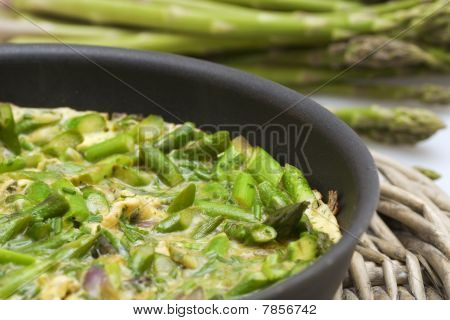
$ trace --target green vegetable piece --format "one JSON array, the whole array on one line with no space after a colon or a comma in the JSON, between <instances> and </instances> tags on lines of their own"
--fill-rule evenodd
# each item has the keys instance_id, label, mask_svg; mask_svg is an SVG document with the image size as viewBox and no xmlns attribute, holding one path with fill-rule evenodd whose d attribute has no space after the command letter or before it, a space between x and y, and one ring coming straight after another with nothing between
<instances>
[{"instance_id":1,"label":"green vegetable piece","mask_svg":"<svg viewBox=\"0 0 450 320\"><path fill-rule=\"evenodd\" d=\"M171 232L180 231L187 229L191 225L193 217L193 211L186 208L185 210L174 213L165 219L160 222L156 227L156 231L163 233L167 233Z\"/></svg>"},{"instance_id":2,"label":"green vegetable piece","mask_svg":"<svg viewBox=\"0 0 450 320\"><path fill-rule=\"evenodd\" d=\"M82 183L87 184L96 184L104 179L112 176L113 172L114 164L96 164L91 166L84 170L79 174L71 180L76 184Z\"/></svg>"},{"instance_id":3,"label":"green vegetable piece","mask_svg":"<svg viewBox=\"0 0 450 320\"><path fill-rule=\"evenodd\" d=\"M81 183L88 184L96 184L104 179L112 176L114 172L114 168L121 165L126 166L131 166L134 162L132 157L122 154L117 155L113 155L102 160L79 173L76 177L72 178L72 181L77 184Z\"/></svg>"},{"instance_id":4,"label":"green vegetable piece","mask_svg":"<svg viewBox=\"0 0 450 320\"><path fill-rule=\"evenodd\" d=\"M71 130L75 130L83 134L104 131L106 128L106 122L105 117L98 113L89 113L87 114L69 119L66 124L66 127Z\"/></svg>"},{"instance_id":5,"label":"green vegetable piece","mask_svg":"<svg viewBox=\"0 0 450 320\"><path fill-rule=\"evenodd\" d=\"M41 162L41 161L45 160L45 156L41 153L33 152L34 153L29 153L23 157L25 161L25 166L31 168L36 168Z\"/></svg>"},{"instance_id":6,"label":"green vegetable piece","mask_svg":"<svg viewBox=\"0 0 450 320\"><path fill-rule=\"evenodd\" d=\"M119 239L108 230L106 229L102 229L101 232L102 236L103 235L119 254L125 257L129 257L129 253L127 249Z\"/></svg>"},{"instance_id":7,"label":"green vegetable piece","mask_svg":"<svg viewBox=\"0 0 450 320\"><path fill-rule=\"evenodd\" d=\"M437 180L441 178L442 176L440 173L432 169L419 166L414 166L413 168L417 171L421 173L425 176L432 180Z\"/></svg>"},{"instance_id":8,"label":"green vegetable piece","mask_svg":"<svg viewBox=\"0 0 450 320\"><path fill-rule=\"evenodd\" d=\"M28 151L32 151L34 149L34 145L30 142L28 140L25 136L19 136L18 138L22 149Z\"/></svg>"},{"instance_id":9,"label":"green vegetable piece","mask_svg":"<svg viewBox=\"0 0 450 320\"><path fill-rule=\"evenodd\" d=\"M194 128L195 128L194 124L190 123L186 123L163 136L158 140L154 143L154 147L165 153L167 153L174 149L178 149L183 147L190 141L194 139L195 135Z\"/></svg>"},{"instance_id":10,"label":"green vegetable piece","mask_svg":"<svg viewBox=\"0 0 450 320\"><path fill-rule=\"evenodd\" d=\"M61 233L63 225L63 221L61 217L56 217L52 219L51 224L52 229L55 234L57 234Z\"/></svg>"},{"instance_id":11,"label":"green vegetable piece","mask_svg":"<svg viewBox=\"0 0 450 320\"><path fill-rule=\"evenodd\" d=\"M0 264L12 263L18 265L26 265L33 264L36 260L34 257L29 255L18 252L5 249L4 248L0 248Z\"/></svg>"},{"instance_id":12,"label":"green vegetable piece","mask_svg":"<svg viewBox=\"0 0 450 320\"><path fill-rule=\"evenodd\" d=\"M270 254L265 260L262 266L261 270L266 277L271 281L277 281L286 278L290 273L292 269L295 265L294 263L289 261L285 261L279 262L279 254Z\"/></svg>"},{"instance_id":13,"label":"green vegetable piece","mask_svg":"<svg viewBox=\"0 0 450 320\"><path fill-rule=\"evenodd\" d=\"M254 215L245 210L235 206L218 203L203 201L197 201L196 204L199 208L203 210L205 214L213 217L217 217L217 216L225 218L234 220L252 222L256 222Z\"/></svg>"},{"instance_id":14,"label":"green vegetable piece","mask_svg":"<svg viewBox=\"0 0 450 320\"><path fill-rule=\"evenodd\" d=\"M56 113L50 112L40 112L33 114L25 114L22 119L17 122L16 127L16 131L18 134L31 132L39 128L50 125L55 124L61 119L61 115Z\"/></svg>"},{"instance_id":15,"label":"green vegetable piece","mask_svg":"<svg viewBox=\"0 0 450 320\"><path fill-rule=\"evenodd\" d=\"M251 208L253 213L255 217L258 221L261 221L263 216L263 206L262 202L258 193L256 193L254 202L253 203L252 208Z\"/></svg>"},{"instance_id":16,"label":"green vegetable piece","mask_svg":"<svg viewBox=\"0 0 450 320\"><path fill-rule=\"evenodd\" d=\"M166 155L159 150L149 145L141 147L140 154L140 160L141 164L145 166L149 169L155 172L164 183L169 186L172 187L184 181L184 179L177 167Z\"/></svg>"},{"instance_id":17,"label":"green vegetable piece","mask_svg":"<svg viewBox=\"0 0 450 320\"><path fill-rule=\"evenodd\" d=\"M164 131L164 121L162 117L154 115L150 115L142 120L139 125L139 144L149 141L152 141L159 137Z\"/></svg>"},{"instance_id":18,"label":"green vegetable piece","mask_svg":"<svg viewBox=\"0 0 450 320\"><path fill-rule=\"evenodd\" d=\"M17 155L21 153L21 147L16 130L16 126L11 106L10 104L0 103L0 141L4 143L7 148Z\"/></svg>"},{"instance_id":19,"label":"green vegetable piece","mask_svg":"<svg viewBox=\"0 0 450 320\"><path fill-rule=\"evenodd\" d=\"M231 144L219 157L215 167L215 177L219 180L223 180L228 179L232 171L240 168L244 164L246 159L251 153L252 148L247 141L243 137L239 136L232 140Z\"/></svg>"},{"instance_id":20,"label":"green vegetable piece","mask_svg":"<svg viewBox=\"0 0 450 320\"><path fill-rule=\"evenodd\" d=\"M55 137L42 148L43 152L52 156L58 157L62 157L65 155L65 151L69 148L75 148L79 144L83 142L83 138L79 132L75 131L67 131L60 134Z\"/></svg>"},{"instance_id":21,"label":"green vegetable piece","mask_svg":"<svg viewBox=\"0 0 450 320\"><path fill-rule=\"evenodd\" d=\"M134 139L130 135L124 134L119 134L114 137L99 143L93 145L86 148L83 152L85 159L91 162L95 162L110 156L112 155L126 153L130 152L134 150Z\"/></svg>"},{"instance_id":22,"label":"green vegetable piece","mask_svg":"<svg viewBox=\"0 0 450 320\"><path fill-rule=\"evenodd\" d=\"M52 184L52 189L55 190L65 198L69 204L70 208L66 216L67 218L71 218L78 222L83 222L88 218L90 213L85 201L83 197L78 190L74 187L72 183L65 179L60 179Z\"/></svg>"},{"instance_id":23,"label":"green vegetable piece","mask_svg":"<svg viewBox=\"0 0 450 320\"><path fill-rule=\"evenodd\" d=\"M149 184L152 180L152 176L146 172L141 170L126 166L116 165L113 171L113 176L132 186L144 186Z\"/></svg>"},{"instance_id":24,"label":"green vegetable piece","mask_svg":"<svg viewBox=\"0 0 450 320\"><path fill-rule=\"evenodd\" d=\"M196 188L195 184L191 183L178 194L172 201L169 206L167 210L168 213L174 213L180 211L189 207L194 203L195 198Z\"/></svg>"},{"instance_id":25,"label":"green vegetable piece","mask_svg":"<svg viewBox=\"0 0 450 320\"><path fill-rule=\"evenodd\" d=\"M269 285L272 281L267 278L262 272L253 272L251 273L245 274L239 283L228 292L227 296L235 297L246 294Z\"/></svg>"},{"instance_id":26,"label":"green vegetable piece","mask_svg":"<svg viewBox=\"0 0 450 320\"><path fill-rule=\"evenodd\" d=\"M219 233L210 240L207 246L204 250L205 253L212 253L218 256L222 257L226 257L228 253L230 246L230 242L226 234L224 233Z\"/></svg>"},{"instance_id":27,"label":"green vegetable piece","mask_svg":"<svg viewBox=\"0 0 450 320\"><path fill-rule=\"evenodd\" d=\"M50 234L52 230L52 226L48 223L42 222L35 222L37 223L33 223L28 229L27 228L26 235L34 240L40 240L48 237Z\"/></svg>"},{"instance_id":28,"label":"green vegetable piece","mask_svg":"<svg viewBox=\"0 0 450 320\"><path fill-rule=\"evenodd\" d=\"M170 257L161 254L155 253L154 255L153 262L151 268L151 273L155 278L156 282L164 282L171 278L175 278L177 271L177 266Z\"/></svg>"},{"instance_id":29,"label":"green vegetable piece","mask_svg":"<svg viewBox=\"0 0 450 320\"><path fill-rule=\"evenodd\" d=\"M47 184L43 182L38 180L39 181L34 181L27 189L25 194L28 199L34 202L41 202L47 198L50 195L51 191L50 187Z\"/></svg>"},{"instance_id":30,"label":"green vegetable piece","mask_svg":"<svg viewBox=\"0 0 450 320\"><path fill-rule=\"evenodd\" d=\"M5 242L13 238L24 231L34 219L47 219L64 215L68 211L69 206L66 200L61 196L57 194L51 194L42 202L35 206L20 213L6 217L6 223L4 220L0 227L0 244Z\"/></svg>"},{"instance_id":31,"label":"green vegetable piece","mask_svg":"<svg viewBox=\"0 0 450 320\"><path fill-rule=\"evenodd\" d=\"M106 164L110 165L114 165L131 166L133 165L135 161L134 156L127 155L121 154L117 154L108 157L98 162L97 164L102 165L106 165Z\"/></svg>"},{"instance_id":32,"label":"green vegetable piece","mask_svg":"<svg viewBox=\"0 0 450 320\"><path fill-rule=\"evenodd\" d=\"M100 191L92 187L87 187L82 190L83 197L86 201L87 208L92 215L106 215L109 211L110 207L109 203L104 194Z\"/></svg>"},{"instance_id":33,"label":"green vegetable piece","mask_svg":"<svg viewBox=\"0 0 450 320\"><path fill-rule=\"evenodd\" d=\"M146 270L150 268L154 254L154 248L148 244L147 244L132 248L130 262L129 264L131 269L135 275L142 275Z\"/></svg>"},{"instance_id":34,"label":"green vegetable piece","mask_svg":"<svg viewBox=\"0 0 450 320\"><path fill-rule=\"evenodd\" d=\"M228 131L219 131L212 134L203 136L202 139L190 143L184 148L179 150L178 156L182 157L186 157L192 160L209 160L216 159L218 155L226 150L230 143L230 136Z\"/></svg>"},{"instance_id":35,"label":"green vegetable piece","mask_svg":"<svg viewBox=\"0 0 450 320\"><path fill-rule=\"evenodd\" d=\"M283 170L283 175L282 179L284 187L287 192L295 203L298 203L306 201L310 203L314 203L317 201L315 196L302 172L297 168L291 165L286 164Z\"/></svg>"},{"instance_id":36,"label":"green vegetable piece","mask_svg":"<svg viewBox=\"0 0 450 320\"><path fill-rule=\"evenodd\" d=\"M26 161L21 157L17 157L13 158L0 160L0 175L1 173L17 171L23 169L26 165Z\"/></svg>"},{"instance_id":37,"label":"green vegetable piece","mask_svg":"<svg viewBox=\"0 0 450 320\"><path fill-rule=\"evenodd\" d=\"M317 257L318 253L318 247L317 238L315 235L305 232L301 235L300 239L294 242L290 242L288 245L288 257L291 261L304 260L304 261L313 260Z\"/></svg>"},{"instance_id":38,"label":"green vegetable piece","mask_svg":"<svg viewBox=\"0 0 450 320\"><path fill-rule=\"evenodd\" d=\"M169 245L169 251L171 259L175 262L180 264L186 268L190 269L194 269L197 268L198 264L196 257L191 254L186 250L178 246L174 245Z\"/></svg>"},{"instance_id":39,"label":"green vegetable piece","mask_svg":"<svg viewBox=\"0 0 450 320\"><path fill-rule=\"evenodd\" d=\"M285 207L271 212L270 213L264 224L268 225L272 227L276 230L278 235L276 238L280 240L287 239L295 235L299 228L299 223L304 211L307 207L307 203L297 203Z\"/></svg>"},{"instance_id":40,"label":"green vegetable piece","mask_svg":"<svg viewBox=\"0 0 450 320\"><path fill-rule=\"evenodd\" d=\"M69 204L64 197L56 193L51 193L44 201L32 208L26 211L26 213L30 213L34 216L38 216L44 219L48 219L63 216L69 209Z\"/></svg>"},{"instance_id":41,"label":"green vegetable piece","mask_svg":"<svg viewBox=\"0 0 450 320\"><path fill-rule=\"evenodd\" d=\"M192 234L192 238L196 240L200 239L205 237L217 229L218 226L224 221L224 217L220 216L215 216L217 217L210 217L205 221L203 223L199 224Z\"/></svg>"},{"instance_id":42,"label":"green vegetable piece","mask_svg":"<svg viewBox=\"0 0 450 320\"><path fill-rule=\"evenodd\" d=\"M265 207L272 209L279 209L284 207L292 203L288 195L281 190L276 188L268 181L264 181L258 185L258 189L259 195Z\"/></svg>"},{"instance_id":43,"label":"green vegetable piece","mask_svg":"<svg viewBox=\"0 0 450 320\"><path fill-rule=\"evenodd\" d=\"M122 217L119 222L120 229L124 234L124 235L129 242L134 243L138 241L145 240L145 237L148 233L148 231L140 228L138 226L134 225L131 224L126 221L125 217Z\"/></svg>"},{"instance_id":44,"label":"green vegetable piece","mask_svg":"<svg viewBox=\"0 0 450 320\"><path fill-rule=\"evenodd\" d=\"M229 199L230 197L230 192L226 184L219 182L207 182L209 183L199 185L199 189L196 195L196 199L199 200L215 200L219 201L220 200L225 201Z\"/></svg>"},{"instance_id":45,"label":"green vegetable piece","mask_svg":"<svg viewBox=\"0 0 450 320\"><path fill-rule=\"evenodd\" d=\"M260 244L269 242L273 240L277 237L277 233L272 227L261 224L256 224L240 223L228 221L224 226L224 230L228 237L243 243L248 244Z\"/></svg>"},{"instance_id":46,"label":"green vegetable piece","mask_svg":"<svg viewBox=\"0 0 450 320\"><path fill-rule=\"evenodd\" d=\"M30 213L26 213L18 216L5 224L1 226L0 227L0 244L5 244L8 240L12 239L24 231L32 221L32 216Z\"/></svg>"},{"instance_id":47,"label":"green vegetable piece","mask_svg":"<svg viewBox=\"0 0 450 320\"><path fill-rule=\"evenodd\" d=\"M255 182L252 176L245 172L240 172L237 176L234 183L232 195L234 200L242 207L245 209L250 209L255 201L256 191L256 187Z\"/></svg>"},{"instance_id":48,"label":"green vegetable piece","mask_svg":"<svg viewBox=\"0 0 450 320\"><path fill-rule=\"evenodd\" d=\"M8 298L24 285L32 281L42 274L59 264L59 263L68 259L78 258L84 255L93 245L96 241L100 233L93 235L86 235L79 238L79 239L65 245L45 260L41 262L37 262L25 267L11 271L4 276L0 278L0 299L6 299Z\"/></svg>"},{"instance_id":49,"label":"green vegetable piece","mask_svg":"<svg viewBox=\"0 0 450 320\"><path fill-rule=\"evenodd\" d=\"M256 180L260 183L266 181L270 182L273 186L278 186L283 174L282 168L280 164L268 153L263 149L259 147L255 147L251 155L246 164L248 172L250 172Z\"/></svg>"}]
</instances>

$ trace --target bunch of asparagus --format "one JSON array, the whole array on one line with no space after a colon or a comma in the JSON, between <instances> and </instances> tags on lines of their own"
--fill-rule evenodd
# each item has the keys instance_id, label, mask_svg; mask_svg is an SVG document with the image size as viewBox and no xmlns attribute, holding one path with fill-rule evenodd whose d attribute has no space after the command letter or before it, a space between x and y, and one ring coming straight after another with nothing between
<instances>
[{"instance_id":1,"label":"bunch of asparagus","mask_svg":"<svg viewBox=\"0 0 450 320\"><path fill-rule=\"evenodd\" d=\"M398 100L415 100L429 104L450 104L450 89L446 86L422 82L416 85L387 84L385 80L398 77L435 74L446 75L449 71L450 53L450 8L447 0L413 0L379 1L375 4L354 0L95 0L0 0L6 10L0 16L0 40L13 43L66 43L110 46L144 50L154 50L202 57L247 71L278 82L304 93L319 93ZM442 124L436 126L438 119L434 119L427 134L414 134L401 139L390 136L390 130L369 136L382 141L414 143L432 135ZM380 131L380 127L368 127L372 122L366 122L360 132ZM364 112L359 119L380 110L372 108L368 113L356 108L353 113ZM416 110L402 109L402 113L415 114ZM376 115L377 122L386 115ZM399 117L399 112L389 111ZM394 123L406 123L400 120Z\"/></svg>"}]
</instances>

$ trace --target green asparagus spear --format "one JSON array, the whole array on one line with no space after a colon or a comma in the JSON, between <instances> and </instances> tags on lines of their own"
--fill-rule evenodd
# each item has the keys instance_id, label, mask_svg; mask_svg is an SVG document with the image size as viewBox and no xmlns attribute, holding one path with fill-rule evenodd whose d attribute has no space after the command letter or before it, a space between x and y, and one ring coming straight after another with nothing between
<instances>
[{"instance_id":1,"label":"green asparagus spear","mask_svg":"<svg viewBox=\"0 0 450 320\"><path fill-rule=\"evenodd\" d=\"M118 165L113 168L113 175L117 178L130 185L135 186L144 186L149 184L152 180L152 176L148 173L131 167Z\"/></svg>"},{"instance_id":2,"label":"green asparagus spear","mask_svg":"<svg viewBox=\"0 0 450 320\"><path fill-rule=\"evenodd\" d=\"M230 146L219 156L215 169L215 175L216 179L221 180L225 180L230 178L230 173L234 170L240 168L244 163L247 156L249 155L252 148L248 143L243 137L237 137L232 141Z\"/></svg>"},{"instance_id":3,"label":"green asparagus spear","mask_svg":"<svg viewBox=\"0 0 450 320\"><path fill-rule=\"evenodd\" d=\"M268 255L263 264L261 270L266 277L271 281L277 281L287 277L291 271L295 264L289 261L280 261L280 257L278 253Z\"/></svg>"},{"instance_id":4,"label":"green asparagus spear","mask_svg":"<svg viewBox=\"0 0 450 320\"><path fill-rule=\"evenodd\" d=\"M36 260L34 257L29 255L18 252L0 248L0 264L5 263L11 263L19 265L26 265L33 264Z\"/></svg>"},{"instance_id":5,"label":"green asparagus spear","mask_svg":"<svg viewBox=\"0 0 450 320\"><path fill-rule=\"evenodd\" d=\"M84 156L88 161L93 162L100 160L112 155L117 154L126 153L130 152L134 150L134 141L132 137L126 134L120 134L112 138L94 145L87 147L83 152Z\"/></svg>"},{"instance_id":6,"label":"green asparagus spear","mask_svg":"<svg viewBox=\"0 0 450 320\"><path fill-rule=\"evenodd\" d=\"M194 129L194 125L190 123L186 123L163 136L154 143L154 147L165 153L167 153L174 149L178 149L183 147L185 145L195 137Z\"/></svg>"},{"instance_id":7,"label":"green asparagus spear","mask_svg":"<svg viewBox=\"0 0 450 320\"><path fill-rule=\"evenodd\" d=\"M164 121L162 117L154 115L150 115L144 119L139 123L139 144L141 144L148 141L152 141L157 138L163 133L164 129Z\"/></svg>"},{"instance_id":8,"label":"green asparagus spear","mask_svg":"<svg viewBox=\"0 0 450 320\"><path fill-rule=\"evenodd\" d=\"M151 268L151 274L155 277L155 281L159 283L163 283L172 278L174 278L177 272L177 267L173 260L166 256L158 253L154 254L153 262Z\"/></svg>"},{"instance_id":9,"label":"green asparagus spear","mask_svg":"<svg viewBox=\"0 0 450 320\"><path fill-rule=\"evenodd\" d=\"M267 278L262 272L253 272L244 275L240 281L226 294L230 297L235 297L246 294L269 285L272 281Z\"/></svg>"},{"instance_id":10,"label":"green asparagus spear","mask_svg":"<svg viewBox=\"0 0 450 320\"><path fill-rule=\"evenodd\" d=\"M87 208L91 214L96 215L106 215L110 209L110 205L104 194L100 191L92 187L87 187L82 189L83 197L86 201Z\"/></svg>"},{"instance_id":11,"label":"green asparagus spear","mask_svg":"<svg viewBox=\"0 0 450 320\"><path fill-rule=\"evenodd\" d=\"M163 153L159 150L149 145L144 145L140 150L140 163L158 174L159 178L166 184L172 187L184 181L183 177L173 162Z\"/></svg>"},{"instance_id":12,"label":"green asparagus spear","mask_svg":"<svg viewBox=\"0 0 450 320\"><path fill-rule=\"evenodd\" d=\"M72 118L68 120L66 124L67 128L71 130L75 130L83 134L87 133L103 131L106 127L106 122L105 118L101 115L97 113L88 113L88 114Z\"/></svg>"},{"instance_id":13,"label":"green asparagus spear","mask_svg":"<svg viewBox=\"0 0 450 320\"><path fill-rule=\"evenodd\" d=\"M45 183L41 181L35 181L27 188L26 193L26 197L32 201L37 203L41 202L47 198L50 195L51 191L50 187Z\"/></svg>"},{"instance_id":14,"label":"green asparagus spear","mask_svg":"<svg viewBox=\"0 0 450 320\"><path fill-rule=\"evenodd\" d=\"M282 169L279 163L269 154L263 149L259 147L255 147L251 155L246 164L248 172L250 172L258 182L262 182L267 181L271 183L275 186L279 185L282 175Z\"/></svg>"},{"instance_id":15,"label":"green asparagus spear","mask_svg":"<svg viewBox=\"0 0 450 320\"><path fill-rule=\"evenodd\" d=\"M169 206L167 210L168 213L174 213L180 211L189 207L194 203L196 190L196 185L191 183L178 194L172 201Z\"/></svg>"},{"instance_id":16,"label":"green asparagus spear","mask_svg":"<svg viewBox=\"0 0 450 320\"><path fill-rule=\"evenodd\" d=\"M76 184L82 183L89 184L95 184L99 182L104 179L112 176L114 172L114 168L118 166L131 166L134 162L132 158L126 155L113 155L104 159L82 171L72 178L72 182Z\"/></svg>"},{"instance_id":17,"label":"green asparagus spear","mask_svg":"<svg viewBox=\"0 0 450 320\"><path fill-rule=\"evenodd\" d=\"M17 155L21 153L21 148L16 131L16 127L12 111L10 104L0 103L0 141L4 143L7 148Z\"/></svg>"},{"instance_id":18,"label":"green asparagus spear","mask_svg":"<svg viewBox=\"0 0 450 320\"><path fill-rule=\"evenodd\" d=\"M99 232L94 235L86 235L73 242L69 243L65 245L47 259L13 271L0 278L0 299L6 299L8 298L24 285L32 281L42 274L66 259L78 258L82 256L90 249L97 239L99 235Z\"/></svg>"},{"instance_id":19,"label":"green asparagus spear","mask_svg":"<svg viewBox=\"0 0 450 320\"><path fill-rule=\"evenodd\" d=\"M47 238L50 234L52 230L52 225L48 222L36 222L31 224L31 226L27 229L26 234L28 237L34 240L39 240Z\"/></svg>"},{"instance_id":20,"label":"green asparagus spear","mask_svg":"<svg viewBox=\"0 0 450 320\"><path fill-rule=\"evenodd\" d=\"M25 168L26 164L26 162L24 158L20 157L17 157L13 158L0 160L0 173L11 172L19 170Z\"/></svg>"},{"instance_id":21,"label":"green asparagus spear","mask_svg":"<svg viewBox=\"0 0 450 320\"><path fill-rule=\"evenodd\" d=\"M225 232L229 238L233 239L246 244L261 244L269 242L273 240L277 237L277 232L271 227L266 225L260 224L251 224L232 222L230 221L225 224L224 229Z\"/></svg>"},{"instance_id":22,"label":"green asparagus spear","mask_svg":"<svg viewBox=\"0 0 450 320\"><path fill-rule=\"evenodd\" d=\"M16 127L16 132L20 134L21 133L29 133L39 128L46 126L55 124L61 119L61 115L51 112L38 113L32 114L26 114L17 122Z\"/></svg>"},{"instance_id":23,"label":"green asparagus spear","mask_svg":"<svg viewBox=\"0 0 450 320\"><path fill-rule=\"evenodd\" d=\"M414 166L413 168L417 171L421 173L425 176L432 180L436 180L440 179L442 175L438 172L432 169L419 166Z\"/></svg>"},{"instance_id":24,"label":"green asparagus spear","mask_svg":"<svg viewBox=\"0 0 450 320\"><path fill-rule=\"evenodd\" d=\"M227 254L229 250L230 245L230 241L225 233L219 233L210 240L208 244L204 250L205 253L210 254L212 253L218 256L222 257L226 257Z\"/></svg>"},{"instance_id":25,"label":"green asparagus spear","mask_svg":"<svg viewBox=\"0 0 450 320\"><path fill-rule=\"evenodd\" d=\"M68 148L74 148L84 140L81 134L76 131L67 131L62 133L57 136L44 146L42 150L46 153L53 156L58 157L64 157L65 153Z\"/></svg>"},{"instance_id":26,"label":"green asparagus spear","mask_svg":"<svg viewBox=\"0 0 450 320\"><path fill-rule=\"evenodd\" d=\"M360 134L376 141L393 144L414 144L428 138L441 129L445 127L445 123L433 113L425 109L414 108L382 108L377 106L373 106L368 108L348 108L336 109L334 113L356 131Z\"/></svg>"},{"instance_id":27,"label":"green asparagus spear","mask_svg":"<svg viewBox=\"0 0 450 320\"><path fill-rule=\"evenodd\" d=\"M151 245L145 244L132 249L130 261L130 267L132 271L133 271L135 275L142 275L146 270L150 268L154 254L154 249Z\"/></svg>"},{"instance_id":28,"label":"green asparagus spear","mask_svg":"<svg viewBox=\"0 0 450 320\"><path fill-rule=\"evenodd\" d=\"M272 209L279 209L284 207L292 203L290 200L288 195L283 191L274 187L270 182L264 181L258 185L258 189L259 195L265 207Z\"/></svg>"},{"instance_id":29,"label":"green asparagus spear","mask_svg":"<svg viewBox=\"0 0 450 320\"><path fill-rule=\"evenodd\" d=\"M266 53L256 53L242 56L242 58L231 58L232 63L253 65L286 66L293 68L309 67L316 68L336 69L340 70L354 66L358 69L377 69L384 70L388 68L403 69L424 67L440 71L445 71L448 67L446 64L448 58L446 54L440 55L434 50L419 46L413 43L383 35L365 35L352 38L345 42L334 43L325 48L305 50L303 49L295 49L274 51Z\"/></svg>"},{"instance_id":30,"label":"green asparagus spear","mask_svg":"<svg viewBox=\"0 0 450 320\"><path fill-rule=\"evenodd\" d=\"M0 228L0 243L4 243L22 233L30 224L35 219L47 219L64 215L67 211L69 207L65 199L57 194L52 194L39 204L25 211L12 216L13 217L7 217L7 219Z\"/></svg>"},{"instance_id":31,"label":"green asparagus spear","mask_svg":"<svg viewBox=\"0 0 450 320\"><path fill-rule=\"evenodd\" d=\"M116 236L106 229L102 229L101 232L101 233L109 242L120 255L127 257L129 256L128 250L123 244Z\"/></svg>"},{"instance_id":32,"label":"green asparagus spear","mask_svg":"<svg viewBox=\"0 0 450 320\"><path fill-rule=\"evenodd\" d=\"M202 210L206 214L212 217L222 217L227 219L238 220L236 221L256 222L256 220L252 213L240 208L235 206L218 203L203 201L197 201L196 206Z\"/></svg>"},{"instance_id":33,"label":"green asparagus spear","mask_svg":"<svg viewBox=\"0 0 450 320\"><path fill-rule=\"evenodd\" d=\"M331 12L335 11L337 12L360 8L362 6L354 1L336 0L288 0L212 0L251 7L281 11L298 11L321 12Z\"/></svg>"},{"instance_id":34,"label":"green asparagus spear","mask_svg":"<svg viewBox=\"0 0 450 320\"><path fill-rule=\"evenodd\" d=\"M245 209L251 208L255 200L256 192L256 184L252 176L245 172L240 172L236 177L233 188L233 198L239 205Z\"/></svg>"},{"instance_id":35,"label":"green asparagus spear","mask_svg":"<svg viewBox=\"0 0 450 320\"><path fill-rule=\"evenodd\" d=\"M299 223L304 211L307 207L306 203L296 203L274 211L270 213L264 224L268 225L274 228L277 232L277 239L283 240L288 238L293 237L299 228Z\"/></svg>"},{"instance_id":36,"label":"green asparagus spear","mask_svg":"<svg viewBox=\"0 0 450 320\"><path fill-rule=\"evenodd\" d=\"M188 208L184 210L174 213L165 219L160 222L156 227L156 231L163 233L167 233L177 231L181 231L187 229L191 224L194 212Z\"/></svg>"},{"instance_id":37,"label":"green asparagus spear","mask_svg":"<svg viewBox=\"0 0 450 320\"><path fill-rule=\"evenodd\" d=\"M230 140L229 131L219 131L209 135L204 135L200 140L194 141L186 145L186 147L179 150L179 151L176 155L180 157L187 157L188 159L203 160L208 160L215 159L217 155L224 151L228 147Z\"/></svg>"},{"instance_id":38,"label":"green asparagus spear","mask_svg":"<svg viewBox=\"0 0 450 320\"><path fill-rule=\"evenodd\" d=\"M169 245L169 250L171 259L175 262L178 263L184 267L190 269L194 269L198 266L198 262L196 257L192 255L186 250L176 245Z\"/></svg>"},{"instance_id":39,"label":"green asparagus spear","mask_svg":"<svg viewBox=\"0 0 450 320\"><path fill-rule=\"evenodd\" d=\"M327 86L321 87L319 91L317 91L317 86L308 87L304 86L294 88L304 94L329 94L342 96L357 97L390 100L416 100L428 104L441 104L443 105L450 104L450 89L447 87L433 84L411 85L388 84L382 83L369 84L349 82L348 83L328 84Z\"/></svg>"},{"instance_id":40,"label":"green asparagus spear","mask_svg":"<svg viewBox=\"0 0 450 320\"><path fill-rule=\"evenodd\" d=\"M221 216L217 216L215 217L211 217L209 218L205 221L197 226L192 235L192 238L196 240L199 239L203 238L212 233L224 220L225 219Z\"/></svg>"},{"instance_id":41,"label":"green asparagus spear","mask_svg":"<svg viewBox=\"0 0 450 320\"><path fill-rule=\"evenodd\" d=\"M71 218L78 222L82 222L86 220L89 216L89 210L83 197L77 189L68 180L60 179L55 182L51 186L53 190L55 190L66 199L70 207L66 217Z\"/></svg>"},{"instance_id":42,"label":"green asparagus spear","mask_svg":"<svg viewBox=\"0 0 450 320\"><path fill-rule=\"evenodd\" d=\"M228 37L266 38L275 36L296 37L309 40L315 38L316 42L336 40L346 35L345 32L338 32L343 29L355 32L371 33L385 31L393 28L403 21L408 21L412 15L421 17L425 10L415 10L406 8L399 13L381 14L377 12L354 11L319 16L306 14L300 19L295 15L288 13L267 12L240 7L212 4L206 7L193 6L191 1L186 4L176 2L176 8L183 14L170 15L174 7L173 1L161 1L149 3L128 1L84 0L41 0L37 2L30 0L12 0L13 5L18 9L81 19L85 21L109 23L148 28L152 28ZM428 5L423 4L420 6L429 10L438 6L433 3ZM410 8L420 1L409 3ZM84 12L91 12L87 16Z\"/></svg>"},{"instance_id":43,"label":"green asparagus spear","mask_svg":"<svg viewBox=\"0 0 450 320\"><path fill-rule=\"evenodd\" d=\"M300 260L308 261L314 259L318 254L317 237L312 234L308 233L303 233L299 240L289 243L288 248L288 258L293 261Z\"/></svg>"},{"instance_id":44,"label":"green asparagus spear","mask_svg":"<svg viewBox=\"0 0 450 320\"><path fill-rule=\"evenodd\" d=\"M283 175L282 180L284 187L294 203L300 203L306 201L312 204L316 202L316 198L313 192L310 187L308 182L301 171L297 168L291 165L286 164L283 170Z\"/></svg>"}]
</instances>

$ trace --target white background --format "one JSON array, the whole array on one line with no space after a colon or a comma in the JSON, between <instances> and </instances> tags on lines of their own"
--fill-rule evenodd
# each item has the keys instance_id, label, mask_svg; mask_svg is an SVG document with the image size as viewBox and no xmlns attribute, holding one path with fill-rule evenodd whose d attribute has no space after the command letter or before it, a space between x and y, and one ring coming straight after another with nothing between
<instances>
[{"instance_id":1,"label":"white background","mask_svg":"<svg viewBox=\"0 0 450 320\"><path fill-rule=\"evenodd\" d=\"M200 320L205 319L209 320L220 319L244 320L257 319L291 319L350 320L355 319L359 320L402 319L414 320L419 319L443 319L448 312L448 301L421 301L417 300L401 301L307 301L288 300L284 301L257 301L253 300L227 301L122 301L42 301L31 300L27 301L0 301L1 319L10 320L16 319L51 320L92 320L97 319L120 320L143 319L189 319ZM132 307L153 306L159 306L166 307L168 303L172 306L187 307L198 306L205 307L215 305L221 308L225 306L230 307L248 307L249 311L247 315L187 315L183 317L175 315L135 315ZM283 305L286 310L287 305L316 305L316 314L270 314L264 314L264 305Z\"/></svg>"}]
</instances>

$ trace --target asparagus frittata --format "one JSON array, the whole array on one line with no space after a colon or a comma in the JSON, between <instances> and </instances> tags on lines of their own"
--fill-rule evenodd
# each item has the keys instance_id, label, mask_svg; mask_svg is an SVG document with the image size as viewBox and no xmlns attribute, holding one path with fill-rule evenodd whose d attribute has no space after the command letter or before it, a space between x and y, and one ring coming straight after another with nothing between
<instances>
[{"instance_id":1,"label":"asparagus frittata","mask_svg":"<svg viewBox=\"0 0 450 320\"><path fill-rule=\"evenodd\" d=\"M113 115L90 111L81 112L68 108L41 109L21 108L7 104L0 105L0 299L226 299L239 297L270 285L304 269L340 239L341 235L332 209L322 201L320 193L311 189L301 170L287 164L283 167L262 148L252 146L242 137L231 139L228 131L202 132L192 123L177 124L167 123L159 116Z\"/></svg>"}]
</instances>

